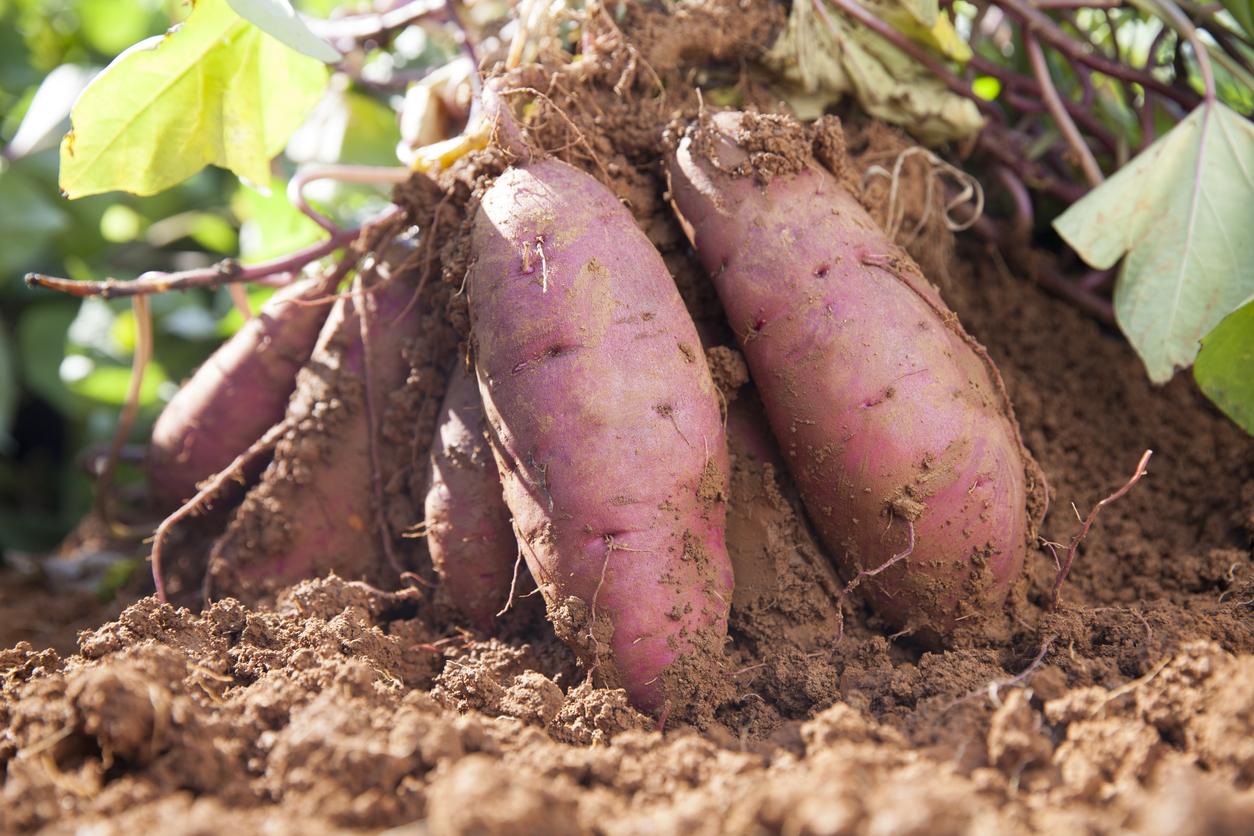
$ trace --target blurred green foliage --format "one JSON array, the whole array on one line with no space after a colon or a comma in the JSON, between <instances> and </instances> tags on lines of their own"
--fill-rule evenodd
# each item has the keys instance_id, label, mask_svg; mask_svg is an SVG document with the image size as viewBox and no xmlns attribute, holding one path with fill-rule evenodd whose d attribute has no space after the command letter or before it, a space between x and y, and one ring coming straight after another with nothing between
<instances>
[{"instance_id":1,"label":"blurred green foliage","mask_svg":"<svg viewBox=\"0 0 1254 836\"><path fill-rule=\"evenodd\" d=\"M87 79L127 47L186 18L190 6L179 0L0 0L0 244L0 561L7 550L40 552L53 547L87 510L92 492L80 454L107 442L113 434L129 380L136 328L129 301L79 300L25 287L20 277L31 271L80 279L132 278L148 270L175 270L206 266L228 255L255 262L280 255L319 238L320 230L293 209L284 196L284 183L299 162L343 162L393 165L399 134L390 94L358 90L342 78L333 84L290 154L275 160L269 195L250 188L229 173L212 167L164 193L144 198L116 192L67 202L57 189L57 146L68 125L66 113ZM147 369L133 442L142 444L156 415L181 381L242 321L225 291L201 291L153 297L155 360ZM376 190L329 185L309 190L311 201L347 224L377 210L387 197ZM311 14L323 15L354 3L320 1L297 4ZM122 469L123 493L139 478L135 468ZM249 294L256 306L270 291L252 287Z\"/></svg>"}]
</instances>

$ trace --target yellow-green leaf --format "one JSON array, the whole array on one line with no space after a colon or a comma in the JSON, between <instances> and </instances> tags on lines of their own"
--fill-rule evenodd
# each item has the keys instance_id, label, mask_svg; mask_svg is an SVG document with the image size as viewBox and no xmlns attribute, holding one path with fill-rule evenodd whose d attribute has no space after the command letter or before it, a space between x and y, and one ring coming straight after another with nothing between
<instances>
[{"instance_id":1,"label":"yellow-green leaf","mask_svg":"<svg viewBox=\"0 0 1254 836\"><path fill-rule=\"evenodd\" d=\"M1219 103L1202 105L1103 184L1067 210L1053 224L1065 240L1092 266L1105 269L1127 254L1114 291L1117 322L1142 359L1153 382L1163 382L1195 360L1200 339L1254 292L1254 125Z\"/></svg>"},{"instance_id":2,"label":"yellow-green leaf","mask_svg":"<svg viewBox=\"0 0 1254 836\"><path fill-rule=\"evenodd\" d=\"M960 63L970 60L972 51L953 26L947 13L940 13L935 2L920 0L862 0L860 4L869 11L875 14L907 37L937 53Z\"/></svg>"},{"instance_id":3,"label":"yellow-green leaf","mask_svg":"<svg viewBox=\"0 0 1254 836\"><path fill-rule=\"evenodd\" d=\"M71 112L72 127L61 146L60 187L70 199L117 189L147 196L171 187L211 164L221 166L254 183L269 183L269 163L319 99L326 84L327 70L319 61L293 51L235 14L224 0L199 0L187 21L164 35L142 41L118 56L84 91Z\"/></svg>"}]
</instances>

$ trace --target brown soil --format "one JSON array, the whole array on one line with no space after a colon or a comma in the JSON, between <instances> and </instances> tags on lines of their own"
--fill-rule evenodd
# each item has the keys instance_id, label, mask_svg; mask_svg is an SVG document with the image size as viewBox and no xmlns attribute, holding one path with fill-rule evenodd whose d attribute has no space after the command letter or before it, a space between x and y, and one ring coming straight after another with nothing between
<instances>
[{"instance_id":1,"label":"brown soil","mask_svg":"<svg viewBox=\"0 0 1254 836\"><path fill-rule=\"evenodd\" d=\"M1041 536L1066 544L1088 508L1128 478L1143 449L1155 450L1148 477L1104 512L1083 544L1057 612L1047 606L1056 570L1047 550L1034 551L1008 605L1005 637L937 652L895 637L840 585L812 535L735 352L722 347L710 353L727 406L733 463L728 541L738 574L725 679L734 695L704 729L655 722L630 709L622 692L593 687L528 597L516 603L498 638L488 640L457 626L422 590L386 592L335 577L301 583L252 608L224 599L200 614L142 599L111 622L81 634L73 656L55 638L74 613L29 608L0 655L0 832L322 832L396 828L415 833L876 833L1043 832L1246 833L1254 814L1254 444L1198 397L1186 376L1155 390L1123 339L1013 274L998 254L968 240L956 248L936 213L922 213L924 190L911 165L899 193L912 196L898 235L1002 370L1027 445L1048 476L1053 502ZM654 92L646 62L606 25L593 47L599 56L555 71L524 67L517 80L549 97L529 137L615 185L662 253L709 345L729 342L716 305L663 198L659 116L695 111L696 103L675 92L647 107L612 88ZM462 163L442 185L447 201L421 180L400 196L409 207L455 230L481 181L501 160ZM893 159L908 144L882 127L845 125L854 170ZM719 59L744 57L748 35L764 22L720 15L736 3L709 1L701 14L723 24ZM631 3L621 26L628 32L666 32L661 12ZM438 255L452 291L466 265L453 234ZM667 61L711 59L691 53L703 39L665 34ZM862 199L882 223L889 215L888 190L870 184ZM772 99L730 70L739 104ZM7 624L21 590L2 589Z\"/></svg>"}]
</instances>

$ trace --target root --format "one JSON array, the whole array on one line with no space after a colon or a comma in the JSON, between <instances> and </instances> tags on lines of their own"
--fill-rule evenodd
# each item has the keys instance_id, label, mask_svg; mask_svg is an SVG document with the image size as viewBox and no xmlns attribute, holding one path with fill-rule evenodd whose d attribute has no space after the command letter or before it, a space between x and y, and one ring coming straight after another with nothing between
<instances>
[{"instance_id":1,"label":"root","mask_svg":"<svg viewBox=\"0 0 1254 836\"><path fill-rule=\"evenodd\" d=\"M909 539L906 549L894 555L876 568L860 570L857 575L848 582L844 589L837 592L835 597L837 609L841 611L842 616L839 630L836 640L838 644L843 638L844 631L843 602L866 578L873 577L885 571L911 555L916 545L915 529L912 521L907 520ZM893 639L910 632L910 627L889 638Z\"/></svg>"},{"instance_id":2,"label":"root","mask_svg":"<svg viewBox=\"0 0 1254 836\"><path fill-rule=\"evenodd\" d=\"M147 367L152 355L153 347L152 319L148 301L145 297L136 297L131 301L136 325L136 339L131 372L126 397L108 453L100 470L96 486L95 508L102 521L112 530L117 530L111 515L109 501L118 462L139 410L139 403L142 385Z\"/></svg>"},{"instance_id":3,"label":"root","mask_svg":"<svg viewBox=\"0 0 1254 836\"><path fill-rule=\"evenodd\" d=\"M1071 540L1065 558L1060 561L1053 544L1045 541L1046 546L1054 557L1058 572L1052 588L1050 609L1056 609L1059 603L1061 588L1073 565L1079 545L1087 535L1098 514L1104 507L1125 495L1147 472L1147 467L1153 451L1147 449L1140 459L1132 476L1117 490L1098 502L1084 519L1080 530Z\"/></svg>"},{"instance_id":4,"label":"root","mask_svg":"<svg viewBox=\"0 0 1254 836\"><path fill-rule=\"evenodd\" d=\"M874 569L860 571L846 586L841 594L842 599L851 594L864 579L880 574L911 555L916 545L915 529L912 521L907 520L909 539L906 549L899 553L894 555L888 560Z\"/></svg>"},{"instance_id":5,"label":"root","mask_svg":"<svg viewBox=\"0 0 1254 836\"><path fill-rule=\"evenodd\" d=\"M914 241L926 227L932 215L936 182L948 176L959 188L958 193L944 204L942 218L947 228L952 232L964 231L972 227L983 214L985 198L983 188L973 176L945 161L929 150L919 146L912 146L898 154L890 171L879 165L871 165L864 174L863 188L872 177L880 176L889 178L890 190L884 230L889 238L904 246ZM909 234L902 240L897 240L908 208L900 198L899 188L905 163L911 156L923 156L929 167L925 180L926 187L922 214ZM967 218L958 221L954 216L954 210L969 203L972 207Z\"/></svg>"},{"instance_id":6,"label":"root","mask_svg":"<svg viewBox=\"0 0 1254 836\"><path fill-rule=\"evenodd\" d=\"M551 108L574 133L576 138L568 147L572 147L577 144L583 145L592 161L597 167L600 172L605 183L612 183L613 179L605 165L583 132L565 111L555 103L551 97L543 92L533 87L513 87L501 91L502 96L525 94L531 95L544 102ZM552 153L563 149L541 149L548 153Z\"/></svg>"},{"instance_id":7,"label":"root","mask_svg":"<svg viewBox=\"0 0 1254 836\"><path fill-rule=\"evenodd\" d=\"M378 424L377 418L379 413L376 397L371 346L371 329L363 278L359 273L354 285L354 294L358 315L364 363L364 394L369 452L371 467L371 480L374 502L375 521L385 556L392 569L400 576L406 571L395 552L389 527L384 510L384 496L379 455Z\"/></svg>"},{"instance_id":8,"label":"root","mask_svg":"<svg viewBox=\"0 0 1254 836\"><path fill-rule=\"evenodd\" d=\"M236 284L231 284L226 288L234 306L240 313L245 321L252 319L255 315L252 309L246 290L242 285Z\"/></svg>"},{"instance_id":9,"label":"root","mask_svg":"<svg viewBox=\"0 0 1254 836\"><path fill-rule=\"evenodd\" d=\"M1005 679L991 681L986 685L972 691L952 701L941 710L940 715L944 714L956 706L981 695L987 693L991 702L995 705L1000 705L999 690L1021 684L1040 668L1049 649L1056 636L1050 634L1043 642L1037 654L1025 669L1015 676Z\"/></svg>"},{"instance_id":10,"label":"root","mask_svg":"<svg viewBox=\"0 0 1254 836\"><path fill-rule=\"evenodd\" d=\"M383 167L359 165L317 165L303 168L292 177L287 186L287 196L290 203L320 227L333 236L343 234L343 228L308 204L303 190L308 184L323 180L331 180L344 183L375 185L395 185L408 179L410 172L401 167Z\"/></svg>"},{"instance_id":11,"label":"root","mask_svg":"<svg viewBox=\"0 0 1254 836\"><path fill-rule=\"evenodd\" d=\"M1171 660L1171 656L1167 655L1162 658L1151 670L1144 675L1112 690L1090 711L1089 718L1094 717L1104 709L1107 705L1115 700L1144 686L1158 676Z\"/></svg>"},{"instance_id":12,"label":"root","mask_svg":"<svg viewBox=\"0 0 1254 836\"><path fill-rule=\"evenodd\" d=\"M166 539L173 528L180 522L208 508L210 503L222 490L230 480L240 478L245 467L259 455L273 448L292 425L288 418L275 425L224 469L206 481L198 493L165 519L154 532L150 557L155 588L158 600L168 604L164 581L162 555ZM205 601L208 602L208 576L206 574Z\"/></svg>"},{"instance_id":13,"label":"root","mask_svg":"<svg viewBox=\"0 0 1254 836\"><path fill-rule=\"evenodd\" d=\"M523 557L521 543L518 549L515 563L514 564L512 578L506 604L502 609L495 614L495 617L501 617L511 608L515 597L520 570Z\"/></svg>"}]
</instances>

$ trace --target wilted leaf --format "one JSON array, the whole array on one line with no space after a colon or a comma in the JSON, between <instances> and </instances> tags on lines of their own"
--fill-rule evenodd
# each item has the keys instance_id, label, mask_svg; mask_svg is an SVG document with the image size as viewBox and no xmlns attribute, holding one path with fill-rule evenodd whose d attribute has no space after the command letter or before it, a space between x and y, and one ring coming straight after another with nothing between
<instances>
[{"instance_id":1,"label":"wilted leaf","mask_svg":"<svg viewBox=\"0 0 1254 836\"><path fill-rule=\"evenodd\" d=\"M227 0L235 12L255 25L263 31L295 50L325 63L334 63L341 59L341 54L328 43L315 35L308 27L287 0Z\"/></svg>"},{"instance_id":2,"label":"wilted leaf","mask_svg":"<svg viewBox=\"0 0 1254 836\"><path fill-rule=\"evenodd\" d=\"M1055 221L1057 231L1091 266L1106 269L1127 254L1115 290L1115 309L1119 325L1141 357L1153 382L1166 382L1177 368L1188 366L1197 354L1199 339L1254 292L1254 142L1254 126L1219 103L1202 106Z\"/></svg>"},{"instance_id":3,"label":"wilted leaf","mask_svg":"<svg viewBox=\"0 0 1254 836\"><path fill-rule=\"evenodd\" d=\"M891 0L893 4L899 7L909 14L909 16L922 25L929 27L934 25L939 16L939 6L937 0Z\"/></svg>"},{"instance_id":4,"label":"wilted leaf","mask_svg":"<svg viewBox=\"0 0 1254 836\"><path fill-rule=\"evenodd\" d=\"M1224 319L1202 339L1202 345L1193 370L1195 379L1199 387L1214 403L1248 433L1254 434L1254 297Z\"/></svg>"},{"instance_id":5,"label":"wilted leaf","mask_svg":"<svg viewBox=\"0 0 1254 836\"><path fill-rule=\"evenodd\" d=\"M264 183L269 181L269 160L277 154L322 94L328 72L322 64L283 45L232 12L224 0L200 0L188 20L165 35L143 41L120 55L91 82L72 109L72 129L62 143L60 185L69 198L116 190L150 195L177 184L211 163L224 167L251 181Z\"/></svg>"},{"instance_id":6,"label":"wilted leaf","mask_svg":"<svg viewBox=\"0 0 1254 836\"><path fill-rule=\"evenodd\" d=\"M925 144L937 144L974 135L984 123L975 103L950 91L930 71L873 32L835 13L830 15L833 27L817 14L811 2L795 2L784 31L761 60L785 80L799 88L786 98L801 118L816 118L825 108L845 95L853 95L869 114L904 127Z\"/></svg>"},{"instance_id":7,"label":"wilted leaf","mask_svg":"<svg viewBox=\"0 0 1254 836\"><path fill-rule=\"evenodd\" d=\"M960 37L947 15L939 11L937 3L932 0L861 0L860 5L875 14L912 40L940 54L960 63L968 61L972 55L969 45Z\"/></svg>"}]
</instances>

